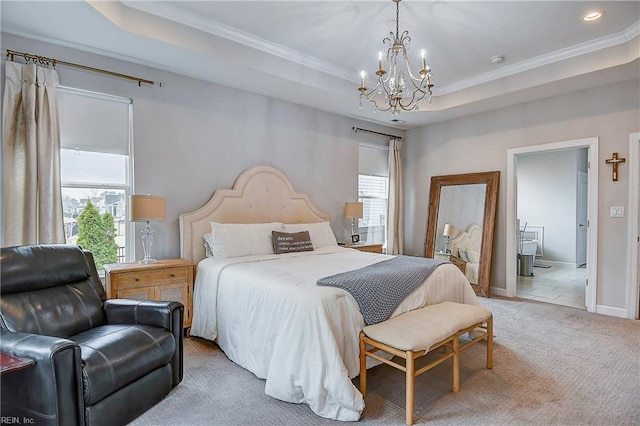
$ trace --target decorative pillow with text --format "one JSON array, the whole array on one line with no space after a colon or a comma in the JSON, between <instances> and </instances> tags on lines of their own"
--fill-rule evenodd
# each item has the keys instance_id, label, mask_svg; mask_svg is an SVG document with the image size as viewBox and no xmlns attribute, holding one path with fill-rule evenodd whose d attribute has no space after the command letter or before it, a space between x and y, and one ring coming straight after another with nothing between
<instances>
[{"instance_id":1,"label":"decorative pillow with text","mask_svg":"<svg viewBox=\"0 0 640 426\"><path fill-rule=\"evenodd\" d=\"M293 233L287 233L275 231L272 231L272 237L273 249L276 254L291 253L293 252L314 251L309 232L305 231Z\"/></svg>"}]
</instances>

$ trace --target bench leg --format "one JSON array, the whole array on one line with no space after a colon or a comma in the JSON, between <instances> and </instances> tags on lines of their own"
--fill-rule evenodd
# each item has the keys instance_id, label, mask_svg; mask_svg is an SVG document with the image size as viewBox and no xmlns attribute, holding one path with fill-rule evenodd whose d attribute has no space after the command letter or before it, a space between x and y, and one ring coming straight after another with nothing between
<instances>
[{"instance_id":1,"label":"bench leg","mask_svg":"<svg viewBox=\"0 0 640 426\"><path fill-rule=\"evenodd\" d=\"M487 369L493 369L493 316L491 315L487 320Z\"/></svg>"},{"instance_id":2,"label":"bench leg","mask_svg":"<svg viewBox=\"0 0 640 426\"><path fill-rule=\"evenodd\" d=\"M452 389L453 393L458 393L460 388L459 368L460 362L460 347L459 338L457 334L453 337L453 368L452 366L453 384Z\"/></svg>"},{"instance_id":3,"label":"bench leg","mask_svg":"<svg viewBox=\"0 0 640 426\"><path fill-rule=\"evenodd\" d=\"M406 351L406 425L413 425L414 399L414 386L415 374L414 376L415 368L414 359L412 351Z\"/></svg>"},{"instance_id":4,"label":"bench leg","mask_svg":"<svg viewBox=\"0 0 640 426\"><path fill-rule=\"evenodd\" d=\"M367 391L366 374L367 374L366 369L366 345L364 339L364 334L362 331L360 334L360 391L365 398Z\"/></svg>"}]
</instances>

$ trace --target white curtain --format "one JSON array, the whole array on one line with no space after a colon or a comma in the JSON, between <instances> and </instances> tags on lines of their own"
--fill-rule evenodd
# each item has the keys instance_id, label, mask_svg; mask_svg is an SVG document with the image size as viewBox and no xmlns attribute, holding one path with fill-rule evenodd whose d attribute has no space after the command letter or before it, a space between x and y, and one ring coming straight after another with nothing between
<instances>
[{"instance_id":1,"label":"white curtain","mask_svg":"<svg viewBox=\"0 0 640 426\"><path fill-rule=\"evenodd\" d=\"M4 246L65 242L60 175L60 136L56 93L58 85L58 76L55 70L41 67L31 63L24 65L7 60L5 88L3 103L3 140L2 144L4 199Z\"/></svg>"},{"instance_id":2,"label":"white curtain","mask_svg":"<svg viewBox=\"0 0 640 426\"><path fill-rule=\"evenodd\" d=\"M389 186L388 203L387 226L387 254L403 254L404 227L403 212L403 195L402 174L401 151L401 140L397 139L391 139L389 143Z\"/></svg>"}]
</instances>

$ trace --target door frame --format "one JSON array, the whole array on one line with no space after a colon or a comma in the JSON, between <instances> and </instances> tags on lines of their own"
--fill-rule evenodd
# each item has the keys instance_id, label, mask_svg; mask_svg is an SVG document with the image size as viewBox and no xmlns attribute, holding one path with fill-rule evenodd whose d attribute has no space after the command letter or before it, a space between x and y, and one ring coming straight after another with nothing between
<instances>
[{"instance_id":1,"label":"door frame","mask_svg":"<svg viewBox=\"0 0 640 426\"><path fill-rule=\"evenodd\" d=\"M638 253L639 219L638 204L640 195L638 185L632 184L640 181L640 165L637 164L640 159L640 132L629 134L629 188L628 217L628 242L627 275L626 306L627 318L632 319L639 319L640 287L640 277L638 263Z\"/></svg>"},{"instance_id":2,"label":"door frame","mask_svg":"<svg viewBox=\"0 0 640 426\"><path fill-rule=\"evenodd\" d=\"M582 258L578 256L578 253L582 253L582 247L579 246L578 241L579 240L578 236L581 231L579 230L580 222L579 220L581 212L581 207L580 203L576 203L576 267L578 267L583 263L581 262ZM588 173L583 171L577 170L577 201L580 200L579 196L581 192L581 179L583 176L587 178L587 194L585 194L587 197L587 211L583 212L588 216ZM585 254L584 263L587 261L586 256L586 237L584 241Z\"/></svg>"},{"instance_id":3,"label":"door frame","mask_svg":"<svg viewBox=\"0 0 640 426\"><path fill-rule=\"evenodd\" d=\"M507 154L506 243L506 297L515 297L517 290L517 261L516 257L517 225L517 175L516 162L517 156L521 154L581 148L588 148L588 199L587 218L588 222L587 243L587 277L588 283L585 293L585 304L588 312L596 312L597 280L597 260L598 256L597 247L598 225L598 171L599 137L586 138L508 149Z\"/></svg>"}]
</instances>

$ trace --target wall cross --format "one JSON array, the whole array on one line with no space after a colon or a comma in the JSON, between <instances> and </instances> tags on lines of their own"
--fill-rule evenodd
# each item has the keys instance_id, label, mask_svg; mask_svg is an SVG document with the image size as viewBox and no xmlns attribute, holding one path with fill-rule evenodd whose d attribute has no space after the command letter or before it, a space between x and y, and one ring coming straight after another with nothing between
<instances>
[{"instance_id":1,"label":"wall cross","mask_svg":"<svg viewBox=\"0 0 640 426\"><path fill-rule=\"evenodd\" d=\"M618 164L623 163L627 160L624 158L619 158L617 152L614 152L611 159L607 159L604 161L608 164L612 164L612 180L614 181L618 181Z\"/></svg>"}]
</instances>

